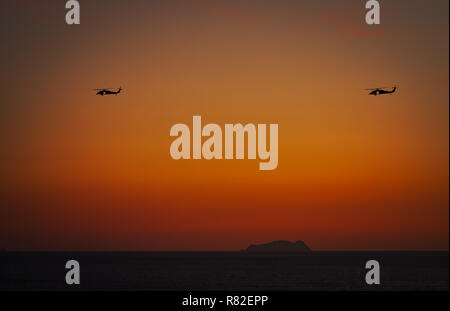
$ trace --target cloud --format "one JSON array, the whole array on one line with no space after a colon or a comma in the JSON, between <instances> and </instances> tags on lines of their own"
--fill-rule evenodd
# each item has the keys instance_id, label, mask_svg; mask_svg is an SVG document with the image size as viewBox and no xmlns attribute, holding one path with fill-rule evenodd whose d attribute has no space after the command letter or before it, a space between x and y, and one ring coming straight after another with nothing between
<instances>
[{"instance_id":1,"label":"cloud","mask_svg":"<svg viewBox=\"0 0 450 311\"><path fill-rule=\"evenodd\" d=\"M184 4L188 7L208 13L212 15L217 16L224 18L229 19L241 20L245 18L244 14L239 10L234 7L230 7L230 5L225 6L225 4L221 4L210 2L195 2L185 1Z\"/></svg>"},{"instance_id":2,"label":"cloud","mask_svg":"<svg viewBox=\"0 0 450 311\"><path fill-rule=\"evenodd\" d=\"M378 38L385 36L387 32L381 25L367 25L365 22L365 16L366 12L363 10L353 10L349 11L338 11L328 12L324 17L325 22L331 27L335 27L336 31L346 36L353 38L367 39Z\"/></svg>"}]
</instances>

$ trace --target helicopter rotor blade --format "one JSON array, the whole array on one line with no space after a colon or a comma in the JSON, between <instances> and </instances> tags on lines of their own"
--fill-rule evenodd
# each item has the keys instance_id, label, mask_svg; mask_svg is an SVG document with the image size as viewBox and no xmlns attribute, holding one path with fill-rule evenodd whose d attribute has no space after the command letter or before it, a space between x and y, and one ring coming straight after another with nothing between
<instances>
[{"instance_id":1,"label":"helicopter rotor blade","mask_svg":"<svg viewBox=\"0 0 450 311\"><path fill-rule=\"evenodd\" d=\"M391 87L379 87L375 88L368 88L364 90L377 90L382 89L389 88Z\"/></svg>"}]
</instances>

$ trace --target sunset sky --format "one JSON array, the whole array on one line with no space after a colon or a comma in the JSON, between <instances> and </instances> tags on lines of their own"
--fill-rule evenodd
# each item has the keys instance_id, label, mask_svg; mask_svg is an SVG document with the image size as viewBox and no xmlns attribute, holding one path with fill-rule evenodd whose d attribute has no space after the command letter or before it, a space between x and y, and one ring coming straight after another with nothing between
<instances>
[{"instance_id":1,"label":"sunset sky","mask_svg":"<svg viewBox=\"0 0 450 311\"><path fill-rule=\"evenodd\" d=\"M381 25L365 25L365 1L265 0L215 1L81 0L81 25L65 25L65 1L0 0L0 91L0 249L17 250L240 250L252 244L284 239L305 241L313 250L449 250L449 0L407 0L381 1ZM192 126L192 115L201 115L203 123L279 124L279 167L272 171L259 171L258 160L173 160L169 154L171 126L179 122ZM367 88L399 86L395 95L368 96ZM122 96L96 96L93 88L121 88L125 89Z\"/></svg>"}]
</instances>

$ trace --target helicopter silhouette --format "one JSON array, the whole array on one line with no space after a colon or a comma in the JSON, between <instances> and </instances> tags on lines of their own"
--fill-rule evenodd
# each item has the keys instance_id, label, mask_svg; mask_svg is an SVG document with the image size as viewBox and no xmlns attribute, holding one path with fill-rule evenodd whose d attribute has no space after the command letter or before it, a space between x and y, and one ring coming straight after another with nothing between
<instances>
[{"instance_id":1,"label":"helicopter silhouette","mask_svg":"<svg viewBox=\"0 0 450 311\"><path fill-rule=\"evenodd\" d=\"M93 90L97 91L96 95L102 95L100 96L109 95L118 95L122 90L122 88L120 87L116 90L118 91L114 91L110 90L110 88L99 89L95 89Z\"/></svg>"},{"instance_id":2,"label":"helicopter silhouette","mask_svg":"<svg viewBox=\"0 0 450 311\"><path fill-rule=\"evenodd\" d=\"M387 87L374 88L370 88L365 90L371 90L371 92L367 95L374 95L374 96L386 94L390 94L392 95L397 90L397 86L394 86L392 90L391 91L385 90L383 89Z\"/></svg>"}]
</instances>

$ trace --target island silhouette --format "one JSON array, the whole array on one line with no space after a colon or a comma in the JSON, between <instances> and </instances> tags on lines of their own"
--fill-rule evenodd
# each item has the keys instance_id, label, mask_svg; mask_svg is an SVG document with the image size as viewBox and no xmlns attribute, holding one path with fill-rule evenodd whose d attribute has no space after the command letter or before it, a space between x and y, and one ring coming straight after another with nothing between
<instances>
[{"instance_id":1,"label":"island silhouette","mask_svg":"<svg viewBox=\"0 0 450 311\"><path fill-rule=\"evenodd\" d=\"M249 245L245 251L246 252L268 252L273 253L298 252L303 253L307 252L311 252L311 250L304 242L300 240L293 242L286 240L280 240L278 241L274 241L267 243L253 245L253 244Z\"/></svg>"}]
</instances>

